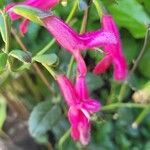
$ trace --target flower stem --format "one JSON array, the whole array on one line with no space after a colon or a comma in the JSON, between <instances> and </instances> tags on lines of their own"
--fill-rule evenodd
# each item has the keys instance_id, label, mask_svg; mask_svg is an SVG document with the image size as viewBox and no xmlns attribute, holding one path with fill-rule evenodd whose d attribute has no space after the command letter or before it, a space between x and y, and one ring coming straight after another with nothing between
<instances>
[{"instance_id":1,"label":"flower stem","mask_svg":"<svg viewBox=\"0 0 150 150\"><path fill-rule=\"evenodd\" d=\"M63 145L67 138L69 137L70 133L70 129L65 132L65 133L60 139L58 143L58 146L59 150L63 150Z\"/></svg>"},{"instance_id":2,"label":"flower stem","mask_svg":"<svg viewBox=\"0 0 150 150\"><path fill-rule=\"evenodd\" d=\"M121 102L123 99L127 88L128 82L130 79L130 78L136 69L145 51L147 45L150 29L150 27L148 27L146 32L143 46L136 60L135 61L135 62L130 72L129 73L127 80L125 80L121 87L120 92L118 97L118 101Z\"/></svg>"},{"instance_id":3,"label":"flower stem","mask_svg":"<svg viewBox=\"0 0 150 150\"><path fill-rule=\"evenodd\" d=\"M102 111L114 110L114 109L123 107L134 108L144 108L148 105L144 104L130 103L114 103L116 104L112 104L105 106L102 107L101 110Z\"/></svg>"},{"instance_id":4,"label":"flower stem","mask_svg":"<svg viewBox=\"0 0 150 150\"><path fill-rule=\"evenodd\" d=\"M33 66L35 70L43 82L47 87L49 91L50 91L52 95L54 95L54 91L49 83L47 79L39 67L35 62L33 65ZM13 28L12 27L11 31L16 40L22 49L22 50L27 51L28 51L28 50L21 39Z\"/></svg>"},{"instance_id":5,"label":"flower stem","mask_svg":"<svg viewBox=\"0 0 150 150\"><path fill-rule=\"evenodd\" d=\"M67 77L69 78L71 74L72 67L74 62L74 57L72 55L68 66L67 73Z\"/></svg>"},{"instance_id":6,"label":"flower stem","mask_svg":"<svg viewBox=\"0 0 150 150\"><path fill-rule=\"evenodd\" d=\"M84 12L82 23L80 31L80 34L84 33L86 31L88 18L89 10L89 6ZM70 77L72 68L74 62L74 58L72 55L68 66L67 75L67 77Z\"/></svg>"},{"instance_id":7,"label":"flower stem","mask_svg":"<svg viewBox=\"0 0 150 150\"><path fill-rule=\"evenodd\" d=\"M52 39L43 49L36 54L36 55L40 55L44 54L47 50L49 50L51 46L55 43L56 40L54 39Z\"/></svg>"},{"instance_id":8,"label":"flower stem","mask_svg":"<svg viewBox=\"0 0 150 150\"><path fill-rule=\"evenodd\" d=\"M150 111L150 105L146 106L146 107L140 114L132 125L133 128L137 128L139 125L147 115Z\"/></svg>"},{"instance_id":9,"label":"flower stem","mask_svg":"<svg viewBox=\"0 0 150 150\"><path fill-rule=\"evenodd\" d=\"M102 18L104 10L105 10L102 4L103 3L98 0L93 0L93 2L97 10L98 14L100 17L101 18Z\"/></svg>"},{"instance_id":10,"label":"flower stem","mask_svg":"<svg viewBox=\"0 0 150 150\"><path fill-rule=\"evenodd\" d=\"M146 32L143 46L136 60L135 61L133 66L129 74L129 77L133 74L137 67L145 51L147 44L150 30L150 27L148 27Z\"/></svg>"}]
</instances>

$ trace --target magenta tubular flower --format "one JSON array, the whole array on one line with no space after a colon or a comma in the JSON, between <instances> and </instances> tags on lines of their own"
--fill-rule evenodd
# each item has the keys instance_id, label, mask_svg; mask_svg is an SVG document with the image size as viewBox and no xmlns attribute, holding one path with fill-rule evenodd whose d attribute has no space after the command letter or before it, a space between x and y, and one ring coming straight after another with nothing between
<instances>
[{"instance_id":1,"label":"magenta tubular flower","mask_svg":"<svg viewBox=\"0 0 150 150\"><path fill-rule=\"evenodd\" d=\"M127 75L127 65L126 60L123 53L122 48L119 32L116 24L112 17L113 16L108 15L104 15L102 19L102 23L103 29L104 31L108 31L113 32L117 40L117 43L115 44L108 45L104 46L104 51L106 56L97 64L94 70L95 75L96 74L103 73L108 69L111 64L113 64L114 70L114 79L117 80L122 80L126 79Z\"/></svg>"},{"instance_id":2,"label":"magenta tubular flower","mask_svg":"<svg viewBox=\"0 0 150 150\"><path fill-rule=\"evenodd\" d=\"M74 55L75 58L77 62L78 73L83 76L87 73L85 72L87 72L85 63L81 55L80 51L83 50L87 49L87 48L99 45L103 46L105 45L109 45L113 43L116 43L116 39L113 33L109 32L106 32L102 30L94 31L96 32L91 32L90 35L92 35L92 37L88 36L88 34L87 34L84 36L80 35L70 27L64 22L60 19L55 16L48 16L50 17L43 18L43 21L45 26L52 35L53 35L60 45Z\"/></svg>"},{"instance_id":3,"label":"magenta tubular flower","mask_svg":"<svg viewBox=\"0 0 150 150\"><path fill-rule=\"evenodd\" d=\"M60 0L25 0L24 2L12 3L8 4L5 9L7 11L9 12L9 15L11 19L12 21L13 19L13 21L18 19L22 17L21 16L11 11L10 12L9 11L13 6L18 5L26 5L41 9L41 10L46 11L47 11L52 8L58 4ZM19 30L20 28L20 32L22 35L26 33L28 28L29 20L25 19L20 25Z\"/></svg>"},{"instance_id":4,"label":"magenta tubular flower","mask_svg":"<svg viewBox=\"0 0 150 150\"><path fill-rule=\"evenodd\" d=\"M90 129L91 125L90 120L90 114L94 113L98 111L99 111L101 106L99 102L90 98L88 92L87 87L85 82L85 78L82 76L78 76L76 81L76 85L74 87L73 85L67 77L63 75L59 75L57 78L57 81L59 85L64 96L66 102L69 107L68 115L69 121L71 125L71 135L74 140L79 140L83 145L87 145L89 143L90 137Z\"/></svg>"}]
</instances>

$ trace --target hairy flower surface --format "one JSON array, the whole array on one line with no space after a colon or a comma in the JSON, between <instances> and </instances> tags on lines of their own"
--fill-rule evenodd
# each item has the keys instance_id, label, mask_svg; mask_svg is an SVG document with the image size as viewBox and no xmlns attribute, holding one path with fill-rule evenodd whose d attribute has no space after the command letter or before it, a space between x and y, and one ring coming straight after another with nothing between
<instances>
[{"instance_id":1,"label":"hairy flower surface","mask_svg":"<svg viewBox=\"0 0 150 150\"><path fill-rule=\"evenodd\" d=\"M68 25L63 21L59 18L55 16L48 16L50 17L43 18L43 23L44 21L45 26L52 35L53 35L60 45L74 55L75 58L77 62L78 73L80 73L80 75L85 75L86 73L87 72L85 63L82 57L80 52L81 50L85 50L88 48L99 45L103 46L105 45L109 45L113 43L116 43L116 39L113 33L112 33L108 31L101 30L90 32L90 35L89 37L88 35L89 33L85 34L85 36L81 35L80 35ZM92 34L92 37L90 37L91 36Z\"/></svg>"},{"instance_id":2,"label":"hairy flower surface","mask_svg":"<svg viewBox=\"0 0 150 150\"><path fill-rule=\"evenodd\" d=\"M15 3L11 3L7 5L5 9L9 12L9 15L10 17L13 21L18 19L22 17L21 16L11 11L9 11L12 7L16 5L21 5L19 4L24 5L31 6L37 8L38 8L44 11L47 11L55 6L59 3L59 0L24 0L26 1ZM27 32L28 28L29 20L26 19L21 23L19 28L21 33L24 34Z\"/></svg>"},{"instance_id":3,"label":"hairy flower surface","mask_svg":"<svg viewBox=\"0 0 150 150\"><path fill-rule=\"evenodd\" d=\"M79 140L83 145L87 145L89 143L90 137L90 130L91 126L90 119L90 114L94 113L98 111L99 111L101 106L99 102L95 100L90 98L89 95L87 88L87 86L85 82L85 78L82 76L77 76L76 83L75 87L67 77L63 75L59 75L57 78L57 81L59 85L64 96L66 102L69 107L68 115L69 121L71 125L71 135L74 140Z\"/></svg>"},{"instance_id":4,"label":"hairy flower surface","mask_svg":"<svg viewBox=\"0 0 150 150\"><path fill-rule=\"evenodd\" d=\"M122 80L126 79L127 75L127 65L126 60L123 53L120 37L117 25L116 25L114 20L113 20L112 16L108 15L103 15L102 22L103 29L104 31L108 31L114 33L115 36L117 40L117 43L115 44L105 45L104 48L105 56L96 66L94 70L95 75L96 74L103 73L108 69L111 64L113 64L114 70L114 76L115 80Z\"/></svg>"}]
</instances>

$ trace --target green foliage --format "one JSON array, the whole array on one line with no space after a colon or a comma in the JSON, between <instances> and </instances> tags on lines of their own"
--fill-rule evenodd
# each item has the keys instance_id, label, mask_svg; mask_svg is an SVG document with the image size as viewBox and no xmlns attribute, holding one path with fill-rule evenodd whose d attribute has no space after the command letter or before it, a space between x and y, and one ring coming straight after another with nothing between
<instances>
[{"instance_id":1,"label":"green foliage","mask_svg":"<svg viewBox=\"0 0 150 150\"><path fill-rule=\"evenodd\" d=\"M0 73L4 71L6 68L5 69L7 62L7 54L3 53L0 53Z\"/></svg>"},{"instance_id":2,"label":"green foliage","mask_svg":"<svg viewBox=\"0 0 150 150\"><path fill-rule=\"evenodd\" d=\"M149 60L150 56L150 49L147 49L147 50L144 55L139 65L139 69L141 74L145 77L150 79L150 68L149 70L150 64L150 58Z\"/></svg>"},{"instance_id":3,"label":"green foliage","mask_svg":"<svg viewBox=\"0 0 150 150\"><path fill-rule=\"evenodd\" d=\"M15 5L17 6L13 7L13 11L17 14L19 15L20 13L21 15L22 16L38 24L43 25L43 24L40 18L51 16L53 14L46 12L40 11L40 10L29 6L21 5Z\"/></svg>"},{"instance_id":4,"label":"green foliage","mask_svg":"<svg viewBox=\"0 0 150 150\"><path fill-rule=\"evenodd\" d=\"M2 12L1 14L0 12L0 31L2 38L5 43L7 42L7 33L8 35L7 30L9 33L8 28L10 29L11 23L10 24L10 19L7 14Z\"/></svg>"},{"instance_id":5,"label":"green foliage","mask_svg":"<svg viewBox=\"0 0 150 150\"><path fill-rule=\"evenodd\" d=\"M5 100L1 95L0 97L0 130L2 130L2 128L5 122L7 115L6 109L7 105Z\"/></svg>"},{"instance_id":6,"label":"green foliage","mask_svg":"<svg viewBox=\"0 0 150 150\"><path fill-rule=\"evenodd\" d=\"M135 38L143 38L145 35L147 26L148 26L150 22L150 18L146 13L144 10L143 6L140 4L135 0L121 0L116 4L115 4L108 6L108 7L110 11L114 17L118 25L122 27L127 28Z\"/></svg>"},{"instance_id":7,"label":"green foliage","mask_svg":"<svg viewBox=\"0 0 150 150\"><path fill-rule=\"evenodd\" d=\"M19 5L19 6L14 7L15 12L39 24L30 23L28 31L24 37L18 36L30 52L25 52L21 50L20 46L16 41L13 35L11 36L10 50L13 50L8 53L3 53L4 49L0 53L0 81L0 87L6 91L14 91L10 93L16 98L22 100L29 111L30 115L28 123L30 133L38 143L46 144L54 140L52 143L54 149L58 149L58 144L62 138L69 129L70 125L67 119L67 109L64 103L61 99L60 92L55 82L41 64L45 64L49 67L54 67L55 65L54 71L65 74L67 72L70 59L70 54L65 52L56 42L53 45L49 44L53 37L44 29L39 25L42 25L40 18L51 15L51 13L42 13L39 10ZM143 110L150 103L149 98L150 88L149 84L150 72L150 45L148 40L146 51L138 64L137 68L129 79L127 87L124 93L123 101L119 107L113 107L113 109L102 110L92 117L91 143L85 148L71 140L70 133L62 143L62 148L66 150L76 150L80 149L95 150L150 150L150 119L149 115L145 116L138 128L132 128L132 125ZM102 0L106 9L115 19L120 30L123 49L128 63L129 70L133 67L134 63L142 48L146 30L150 21L150 0ZM93 75L92 71L95 65L104 56L98 51L90 50L84 55L88 68L87 81L90 92L92 98L100 99L103 108L120 104L118 100L119 93L123 83L114 82L112 79L112 67L104 75ZM84 12L90 5L87 27L87 31L92 31L100 28L100 17L101 11L99 8L98 15L95 5L87 0L78 0L79 4L73 17L69 23L79 33ZM70 13L74 2L68 0L66 8L59 4L53 10L54 14L65 20ZM6 31L3 15L0 15L0 30L2 37L0 40L0 46L7 42ZM2 128L6 117L6 103L1 102L1 96L0 99L0 128ZM37 71L34 67L34 62L40 62L38 63L41 73L47 78L46 82L50 87L47 88L47 86L39 76ZM126 103L130 103L145 106L139 108L126 108ZM76 65L74 62L73 65L70 79L74 80L76 73ZM13 22L13 27L17 30L19 21ZM46 54L38 55L38 54L46 46ZM49 137L49 131L53 133L53 137ZM0 1L0 6L3 6L3 1ZM52 46L47 47L47 43ZM26 71L27 79L24 73ZM9 26L11 24L8 19ZM56 64L60 61L60 65ZM12 84L15 88L11 87Z\"/></svg>"},{"instance_id":8,"label":"green foliage","mask_svg":"<svg viewBox=\"0 0 150 150\"><path fill-rule=\"evenodd\" d=\"M30 134L34 137L36 137L46 134L46 132L50 130L57 122L59 119L61 115L61 110L59 106L57 105L52 106L52 103L49 101L46 101L39 103L33 110L30 116L28 124L29 124L29 128Z\"/></svg>"},{"instance_id":9,"label":"green foliage","mask_svg":"<svg viewBox=\"0 0 150 150\"><path fill-rule=\"evenodd\" d=\"M45 64L49 66L53 66L54 65L58 62L58 58L56 54L46 54L42 55L38 55L34 57L33 56L33 60L34 60L43 64Z\"/></svg>"},{"instance_id":10,"label":"green foliage","mask_svg":"<svg viewBox=\"0 0 150 150\"><path fill-rule=\"evenodd\" d=\"M29 52L25 52L21 50L12 50L9 54L9 56L13 57L24 63L31 63L32 58L32 54Z\"/></svg>"}]
</instances>

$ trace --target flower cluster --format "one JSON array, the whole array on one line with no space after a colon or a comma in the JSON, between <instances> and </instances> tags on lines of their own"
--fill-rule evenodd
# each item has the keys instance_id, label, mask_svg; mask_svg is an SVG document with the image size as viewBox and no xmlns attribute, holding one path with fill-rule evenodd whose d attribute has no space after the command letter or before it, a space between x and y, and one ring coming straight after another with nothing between
<instances>
[{"instance_id":1,"label":"flower cluster","mask_svg":"<svg viewBox=\"0 0 150 150\"><path fill-rule=\"evenodd\" d=\"M90 114L92 114L99 111L101 106L99 102L95 100L90 98L88 91L86 80L87 69L86 65L82 56L82 52L88 49L103 48L105 56L95 67L93 71L96 74L100 74L106 72L106 71L112 63L114 70L114 80L124 80L127 76L127 66L125 58L122 51L121 42L118 29L112 17L108 14L104 14L101 21L102 25L101 29L100 29L82 34L78 33L62 20L54 15L48 16L40 19L43 23L45 28L48 30L61 46L73 55L77 63L77 75L75 85L64 75L57 75L56 81L57 81L60 88L63 94L67 104L69 108L68 115L69 121L71 125L71 135L74 140L78 140L84 145L89 144L90 134L90 129L91 125L90 120ZM12 3L7 6L6 9L7 11L15 5L22 4L38 8L42 10L48 10L58 4L60 0L25 0L27 1L18 4ZM20 31L23 33L27 32L27 25L30 21L26 18L20 26ZM9 10L9 14L12 20L19 19L21 16Z\"/></svg>"}]
</instances>

